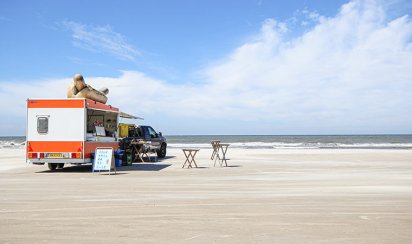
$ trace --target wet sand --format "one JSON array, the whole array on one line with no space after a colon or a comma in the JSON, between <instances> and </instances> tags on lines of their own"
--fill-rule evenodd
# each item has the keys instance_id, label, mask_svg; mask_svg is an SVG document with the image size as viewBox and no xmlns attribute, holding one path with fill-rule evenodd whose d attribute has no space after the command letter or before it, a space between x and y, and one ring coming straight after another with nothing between
<instances>
[{"instance_id":1,"label":"wet sand","mask_svg":"<svg viewBox=\"0 0 412 244\"><path fill-rule=\"evenodd\" d=\"M121 167L116 175L92 174L91 167L69 167L52 172L45 167L25 164L23 149L0 149L0 243L225 243L412 243L412 150L300 150L237 149L229 148L228 154L230 167L214 167L210 158L211 150L202 149L196 157L199 168L181 169L185 157L180 149L169 149L167 158L155 163L135 163L132 167Z\"/></svg>"}]
</instances>

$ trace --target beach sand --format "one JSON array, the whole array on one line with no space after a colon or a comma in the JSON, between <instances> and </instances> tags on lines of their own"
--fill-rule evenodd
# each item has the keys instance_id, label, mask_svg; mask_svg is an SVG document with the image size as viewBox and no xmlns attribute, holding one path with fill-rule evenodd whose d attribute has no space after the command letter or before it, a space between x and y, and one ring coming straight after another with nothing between
<instances>
[{"instance_id":1,"label":"beach sand","mask_svg":"<svg viewBox=\"0 0 412 244\"><path fill-rule=\"evenodd\" d=\"M412 150L310 150L228 149L229 167L214 167L210 159L211 149L201 149L196 159L200 168L181 169L185 157L180 149L169 149L167 158L156 163L136 163L130 167L122 167L116 175L92 174L91 167L70 167L50 173L47 167L25 164L24 150L14 149L0 149L0 243L213 243L412 243Z\"/></svg>"}]
</instances>

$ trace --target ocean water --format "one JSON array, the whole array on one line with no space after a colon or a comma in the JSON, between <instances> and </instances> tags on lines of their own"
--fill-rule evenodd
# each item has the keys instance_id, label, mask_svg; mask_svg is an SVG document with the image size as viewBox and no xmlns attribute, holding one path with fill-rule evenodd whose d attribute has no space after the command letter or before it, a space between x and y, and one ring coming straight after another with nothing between
<instances>
[{"instance_id":1,"label":"ocean water","mask_svg":"<svg viewBox=\"0 0 412 244\"><path fill-rule=\"evenodd\" d=\"M208 136L204 135L195 135L191 136L166 136L169 148L175 148L193 147L202 148L211 148L210 140L219 140L223 143L229 143L230 147L248 149L329 149L397 149L412 149L412 135L324 135L318 136L314 135L308 136L291 136L269 135L219 135ZM0 148L25 148L25 137L0 137Z\"/></svg>"},{"instance_id":2,"label":"ocean water","mask_svg":"<svg viewBox=\"0 0 412 244\"><path fill-rule=\"evenodd\" d=\"M26 138L23 136L0 136L0 148L24 148L25 146L25 142Z\"/></svg>"},{"instance_id":3,"label":"ocean water","mask_svg":"<svg viewBox=\"0 0 412 244\"><path fill-rule=\"evenodd\" d=\"M338 149L412 149L412 135L326 135L316 136L318 135L304 136L258 135L249 135L245 136L239 135L217 135L213 136L167 136L168 146L174 148L190 147L205 148L211 148L210 141L213 140L219 140L223 143L229 143L231 147L235 148L254 149L260 148L265 149L325 149L329 148Z\"/></svg>"}]
</instances>

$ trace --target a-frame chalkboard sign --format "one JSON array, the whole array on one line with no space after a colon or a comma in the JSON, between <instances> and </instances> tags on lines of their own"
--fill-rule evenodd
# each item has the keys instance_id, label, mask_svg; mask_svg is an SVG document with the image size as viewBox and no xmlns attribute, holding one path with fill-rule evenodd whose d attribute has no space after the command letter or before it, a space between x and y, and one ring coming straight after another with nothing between
<instances>
[{"instance_id":1,"label":"a-frame chalkboard sign","mask_svg":"<svg viewBox=\"0 0 412 244\"><path fill-rule=\"evenodd\" d=\"M116 173L115 161L114 156L114 149L110 147L97 147L95 150L95 156L93 166L93 173L98 170L100 174L101 171L109 171L109 174L114 171L115 175Z\"/></svg>"}]
</instances>

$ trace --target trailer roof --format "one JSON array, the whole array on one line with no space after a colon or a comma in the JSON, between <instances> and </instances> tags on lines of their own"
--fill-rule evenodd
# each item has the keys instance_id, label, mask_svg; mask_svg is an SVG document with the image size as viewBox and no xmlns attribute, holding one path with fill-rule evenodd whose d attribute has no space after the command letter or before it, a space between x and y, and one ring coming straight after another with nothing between
<instances>
[{"instance_id":1,"label":"trailer roof","mask_svg":"<svg viewBox=\"0 0 412 244\"><path fill-rule=\"evenodd\" d=\"M85 99L28 99L27 102L27 107L30 108L84 108L85 106Z\"/></svg>"},{"instance_id":2,"label":"trailer roof","mask_svg":"<svg viewBox=\"0 0 412 244\"><path fill-rule=\"evenodd\" d=\"M143 118L132 115L122 112L120 112L118 108L88 99L82 98L65 98L61 99L53 98L49 98L45 99L27 99L27 107L30 108L85 108L98 110L114 112L119 113L120 117L131 119L139 119L143 120Z\"/></svg>"},{"instance_id":3,"label":"trailer roof","mask_svg":"<svg viewBox=\"0 0 412 244\"><path fill-rule=\"evenodd\" d=\"M67 98L63 99L28 99L27 102L27 107L30 108L85 108L101 110L117 112L119 112L119 109L110 105L103 104L89 99L81 98Z\"/></svg>"},{"instance_id":4,"label":"trailer roof","mask_svg":"<svg viewBox=\"0 0 412 244\"><path fill-rule=\"evenodd\" d=\"M119 112L119 109L110 105L108 105L98 102L88 99L86 99L86 107L89 108L102 110L111 111Z\"/></svg>"}]
</instances>

